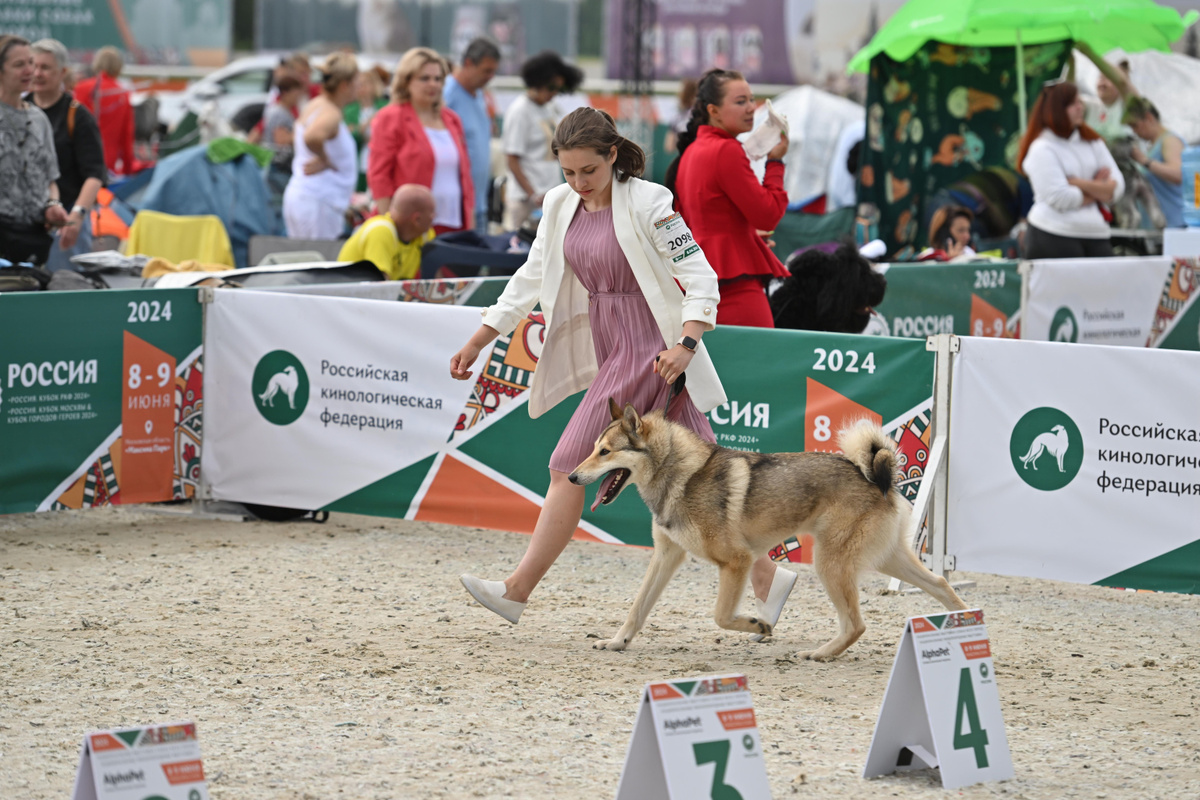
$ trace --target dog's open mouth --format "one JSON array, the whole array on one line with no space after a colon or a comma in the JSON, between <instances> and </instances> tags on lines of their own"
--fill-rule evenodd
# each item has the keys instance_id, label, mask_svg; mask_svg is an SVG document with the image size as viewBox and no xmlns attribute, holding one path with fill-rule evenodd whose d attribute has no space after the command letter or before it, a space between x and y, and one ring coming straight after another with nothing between
<instances>
[{"instance_id":1,"label":"dog's open mouth","mask_svg":"<svg viewBox=\"0 0 1200 800\"><path fill-rule=\"evenodd\" d=\"M611 503L617 497L631 473L628 469L618 468L609 472L602 480L590 510L595 511L599 505Z\"/></svg>"}]
</instances>

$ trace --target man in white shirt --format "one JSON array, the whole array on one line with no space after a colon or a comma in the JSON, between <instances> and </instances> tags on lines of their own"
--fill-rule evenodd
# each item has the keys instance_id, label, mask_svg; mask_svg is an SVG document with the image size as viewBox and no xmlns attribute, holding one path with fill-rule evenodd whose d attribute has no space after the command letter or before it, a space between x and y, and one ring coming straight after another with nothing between
<instances>
[{"instance_id":1,"label":"man in white shirt","mask_svg":"<svg viewBox=\"0 0 1200 800\"><path fill-rule=\"evenodd\" d=\"M561 171L551 149L554 133L562 112L552 100L561 92L572 93L582 82L583 74L580 69L563 61L557 53L545 51L528 59L522 66L522 77L526 87L525 93L513 101L505 113L502 135L508 170L505 187L505 208L503 225L506 230L515 230L525 222L533 211L539 208L546 191L564 182Z\"/></svg>"}]
</instances>

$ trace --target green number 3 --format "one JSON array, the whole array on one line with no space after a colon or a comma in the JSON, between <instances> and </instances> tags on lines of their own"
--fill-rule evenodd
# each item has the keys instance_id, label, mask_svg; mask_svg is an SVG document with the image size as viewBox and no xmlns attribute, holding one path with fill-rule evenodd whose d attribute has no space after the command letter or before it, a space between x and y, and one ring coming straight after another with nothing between
<instances>
[{"instance_id":1,"label":"green number 3","mask_svg":"<svg viewBox=\"0 0 1200 800\"><path fill-rule=\"evenodd\" d=\"M983 769L988 767L986 748L989 740L986 730L981 727L970 670L965 667L961 669L953 745L954 750L967 749L974 749L977 768ZM963 724L964 710L968 725L967 733L963 733Z\"/></svg>"},{"instance_id":2,"label":"green number 3","mask_svg":"<svg viewBox=\"0 0 1200 800\"><path fill-rule=\"evenodd\" d=\"M729 740L719 740L693 744L694 757L698 766L708 763L714 763L713 781L710 794L711 800L743 800L742 795L733 787L723 782L731 748Z\"/></svg>"}]
</instances>

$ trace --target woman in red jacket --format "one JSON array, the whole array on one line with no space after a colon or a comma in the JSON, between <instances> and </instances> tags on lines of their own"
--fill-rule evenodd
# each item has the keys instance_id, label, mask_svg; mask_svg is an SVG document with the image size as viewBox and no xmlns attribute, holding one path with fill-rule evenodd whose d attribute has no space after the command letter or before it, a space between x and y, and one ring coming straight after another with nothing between
<instances>
[{"instance_id":1,"label":"woman in red jacket","mask_svg":"<svg viewBox=\"0 0 1200 800\"><path fill-rule=\"evenodd\" d=\"M775 327L765 288L770 279L790 274L764 241L765 232L773 231L785 212L788 200L783 184L784 166L782 160L789 146L785 135L768 156L764 179L760 184L737 137L753 128L755 101L749 85L738 71L711 69L701 78L686 132L679 136L679 156L668 171L667 184L676 195L676 204L719 277L721 324L763 327Z\"/></svg>"},{"instance_id":2,"label":"woman in red jacket","mask_svg":"<svg viewBox=\"0 0 1200 800\"><path fill-rule=\"evenodd\" d=\"M434 229L438 234L473 228L474 192L461 118L442 104L442 90L448 67L437 51L419 46L406 52L398 63L391 89L391 102L377 113L372 124L367 170L368 187L380 214L388 213L391 197L400 185L414 183L429 187L435 198Z\"/></svg>"}]
</instances>

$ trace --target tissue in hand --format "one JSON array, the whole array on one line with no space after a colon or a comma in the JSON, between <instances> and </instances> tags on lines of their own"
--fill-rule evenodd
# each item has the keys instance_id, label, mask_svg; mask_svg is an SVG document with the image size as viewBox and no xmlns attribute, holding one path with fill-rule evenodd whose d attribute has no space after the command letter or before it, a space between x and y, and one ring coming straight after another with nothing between
<instances>
[{"instance_id":1,"label":"tissue in hand","mask_svg":"<svg viewBox=\"0 0 1200 800\"><path fill-rule=\"evenodd\" d=\"M789 131L786 119L777 113L769 100L765 101L766 117L764 121L747 136L743 143L744 150L752 161L764 158L779 143L781 134L785 134Z\"/></svg>"}]
</instances>

